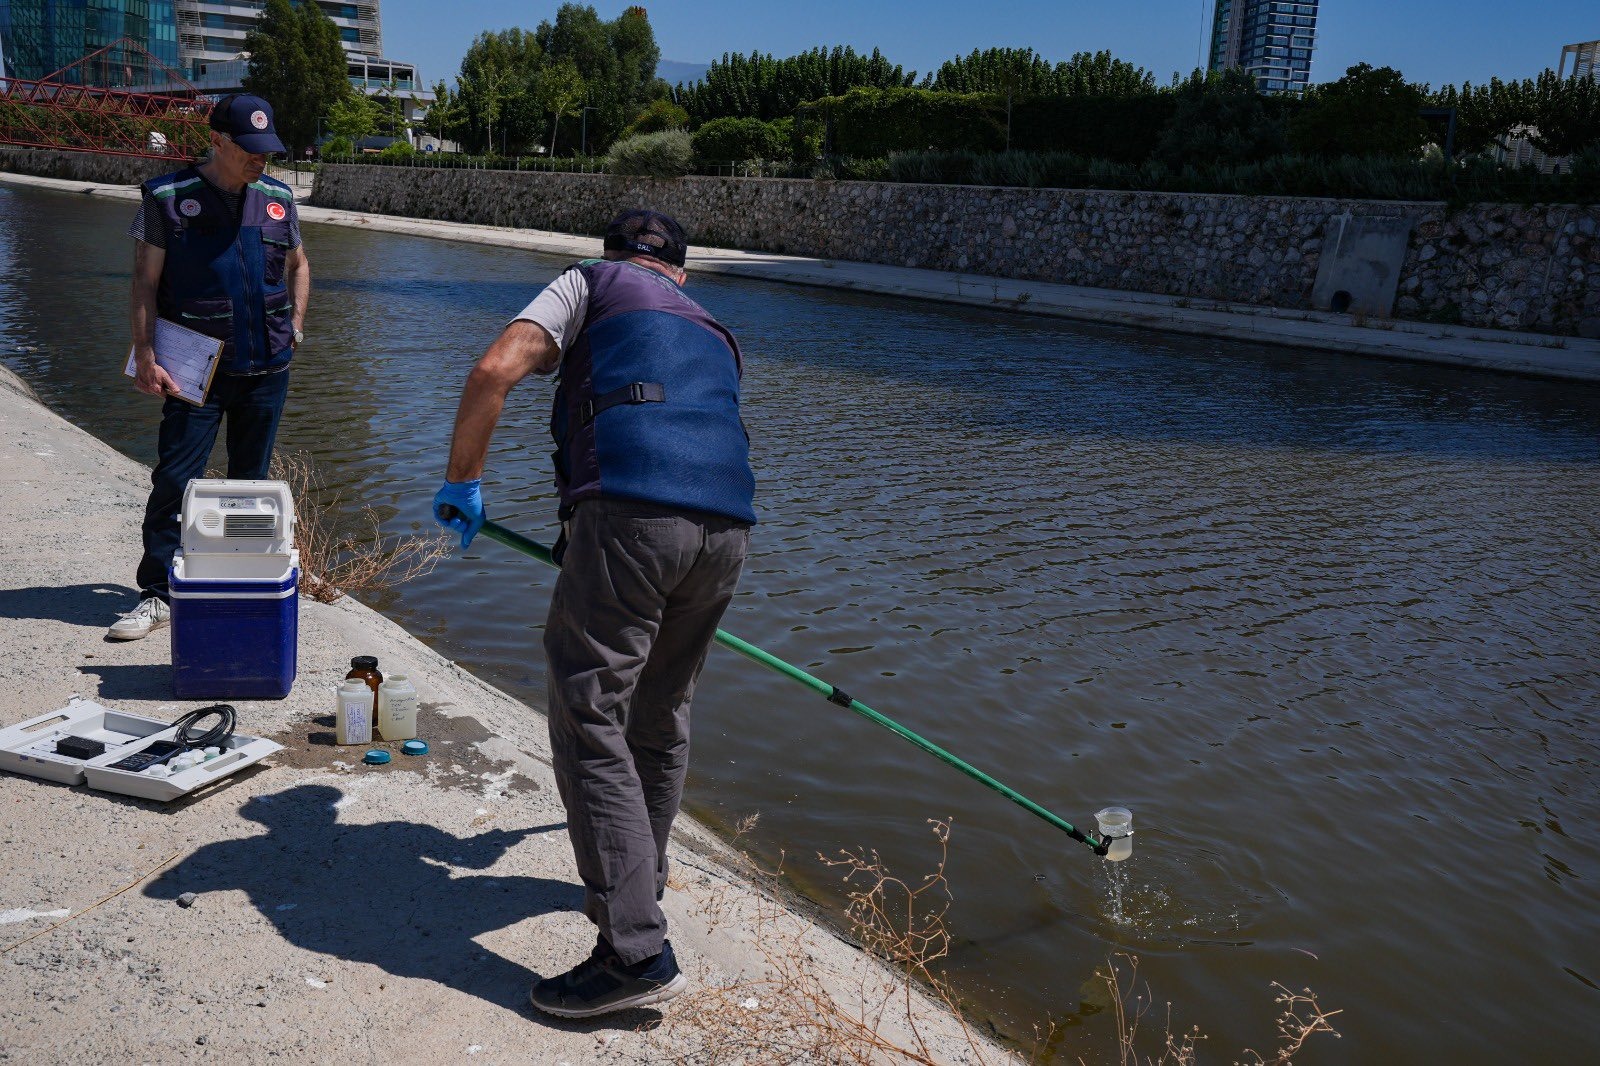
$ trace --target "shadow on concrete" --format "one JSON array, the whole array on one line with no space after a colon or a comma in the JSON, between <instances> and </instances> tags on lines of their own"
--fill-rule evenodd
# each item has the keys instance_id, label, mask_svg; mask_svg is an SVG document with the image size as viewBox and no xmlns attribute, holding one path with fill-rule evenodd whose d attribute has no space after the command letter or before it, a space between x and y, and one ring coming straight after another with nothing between
<instances>
[{"instance_id":1,"label":"shadow on concrete","mask_svg":"<svg viewBox=\"0 0 1600 1066\"><path fill-rule=\"evenodd\" d=\"M473 941L476 937L542 914L582 908L582 891L574 884L539 877L460 875L459 869L488 870L513 846L529 835L565 829L564 822L516 830L493 830L463 839L429 825L391 821L367 825L340 823L336 806L344 797L337 788L307 784L276 794L253 797L239 810L268 829L265 834L207 844L167 870L143 890L148 897L171 900L188 891L200 895L192 911L201 923L208 921L206 893L234 890L243 892L286 941L311 952L375 966L392 975L428 980L532 1017L526 996L537 976L519 963L496 955Z\"/></svg>"},{"instance_id":2,"label":"shadow on concrete","mask_svg":"<svg viewBox=\"0 0 1600 1066\"><path fill-rule=\"evenodd\" d=\"M138 594L135 589L113 584L81 584L77 585L0 589L0 618L27 618L60 621L75 625L101 629L108 627L122 614L137 606Z\"/></svg>"},{"instance_id":3,"label":"shadow on concrete","mask_svg":"<svg viewBox=\"0 0 1600 1066\"><path fill-rule=\"evenodd\" d=\"M78 668L80 673L96 675L99 679L95 698L101 700L174 700L172 666L168 663L125 665L83 663ZM166 633L159 631L151 639L164 640Z\"/></svg>"}]
</instances>

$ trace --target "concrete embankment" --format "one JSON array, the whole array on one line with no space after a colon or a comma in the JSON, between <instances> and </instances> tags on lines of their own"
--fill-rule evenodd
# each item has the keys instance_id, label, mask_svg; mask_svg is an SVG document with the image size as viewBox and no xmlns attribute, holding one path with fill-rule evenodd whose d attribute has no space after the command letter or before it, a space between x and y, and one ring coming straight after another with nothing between
<instances>
[{"instance_id":1,"label":"concrete embankment","mask_svg":"<svg viewBox=\"0 0 1600 1066\"><path fill-rule=\"evenodd\" d=\"M525 1005L530 983L587 955L594 931L582 914L540 713L467 674L373 611L347 598L331 605L301 601L298 685L285 701L238 701L240 731L276 738L286 750L194 797L165 805L0 773L0 1001L5 1003L0 1059L21 1062L333 1061L549 1063L771 1060L760 1034L782 1033L783 992L758 983L775 976L774 960L816 976L846 1013L867 1010L860 999L885 973L851 946L759 892L713 835L685 818L673 846L674 870L665 902L680 960L698 990L658 1013L638 1010L590 1023L550 1023ZM149 471L45 409L13 375L0 368L0 561L8 578L0 592L0 684L9 694L3 726L49 711L79 693L118 710L169 720L201 704L172 700L167 633L129 644L104 641L104 626L136 601L130 582ZM409 674L421 694L430 755L373 768L331 741L332 686L354 654L376 654L385 672ZM917 994L911 1009L936 1061L1003 1061L1003 1051L967 1036L951 1014ZM880 1031L890 1042L917 1046L894 1009ZM187 909L174 902L185 891L199 894ZM707 1047L710 1030L728 1043Z\"/></svg>"},{"instance_id":2,"label":"concrete embankment","mask_svg":"<svg viewBox=\"0 0 1600 1066\"><path fill-rule=\"evenodd\" d=\"M881 294L1116 325L1381 358L1452 365L1585 382L1600 382L1600 340L1373 318L1311 311L1288 311L1259 306L915 268L711 248L695 248L689 263L691 271ZM515 248L573 257L596 255L599 241L591 236L301 206L303 221ZM0 174L0 182L132 199L138 192L126 186L71 182L14 174ZM973 348L982 351L982 336L973 337Z\"/></svg>"}]
</instances>

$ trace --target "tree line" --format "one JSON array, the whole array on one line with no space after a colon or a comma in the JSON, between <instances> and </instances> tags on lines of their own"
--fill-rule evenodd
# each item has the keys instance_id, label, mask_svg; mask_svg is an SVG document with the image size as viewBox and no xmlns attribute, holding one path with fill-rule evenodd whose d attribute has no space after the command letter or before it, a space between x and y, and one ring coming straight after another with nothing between
<instances>
[{"instance_id":1,"label":"tree line","mask_svg":"<svg viewBox=\"0 0 1600 1066\"><path fill-rule=\"evenodd\" d=\"M979 48L919 76L875 50L820 46L783 59L768 53L726 53L697 81L672 87L655 75L660 52L644 8L631 6L609 21L588 4L566 3L534 28L484 31L469 46L453 87L439 81L422 130L476 153L503 156L601 154L621 139L680 130L693 137L697 156L727 161L782 158L801 163L821 157L881 158L895 151L1066 152L1128 165L1247 164L1281 155L1416 158L1432 143L1470 158L1519 133L1550 155L1574 156L1600 148L1600 82L1544 73L1535 78L1429 88L1388 67L1353 66L1338 80L1314 86L1301 95L1263 95L1243 72L1198 72L1160 85L1150 71L1099 50L1052 63L1029 48ZM373 100L350 87L336 28L317 5L267 0L263 18L246 43L253 56L246 87L273 100L284 138L292 147L312 144L319 131L353 139L372 132L402 133L396 98Z\"/></svg>"}]
</instances>

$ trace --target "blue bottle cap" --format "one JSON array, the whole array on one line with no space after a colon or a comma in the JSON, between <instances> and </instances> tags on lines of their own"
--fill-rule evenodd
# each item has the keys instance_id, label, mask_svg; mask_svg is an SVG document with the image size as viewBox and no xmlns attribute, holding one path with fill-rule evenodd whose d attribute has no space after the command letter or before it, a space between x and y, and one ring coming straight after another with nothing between
<instances>
[{"instance_id":1,"label":"blue bottle cap","mask_svg":"<svg viewBox=\"0 0 1600 1066\"><path fill-rule=\"evenodd\" d=\"M412 739L404 742L402 749L405 755L419 756L427 754L429 750L429 746L425 741L418 739Z\"/></svg>"},{"instance_id":2,"label":"blue bottle cap","mask_svg":"<svg viewBox=\"0 0 1600 1066\"><path fill-rule=\"evenodd\" d=\"M379 749L372 749L365 753L362 761L369 764L379 765L389 763L391 758L390 754L386 751Z\"/></svg>"}]
</instances>

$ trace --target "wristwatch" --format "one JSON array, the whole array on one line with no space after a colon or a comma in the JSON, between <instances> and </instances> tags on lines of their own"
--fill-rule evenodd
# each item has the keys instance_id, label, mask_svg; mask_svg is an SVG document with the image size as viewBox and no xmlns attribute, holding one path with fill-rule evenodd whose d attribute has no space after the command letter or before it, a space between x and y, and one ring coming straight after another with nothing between
<instances>
[{"instance_id":1,"label":"wristwatch","mask_svg":"<svg viewBox=\"0 0 1600 1066\"><path fill-rule=\"evenodd\" d=\"M297 346L304 342L304 332L298 328L293 331L293 340L295 345Z\"/></svg>"}]
</instances>

